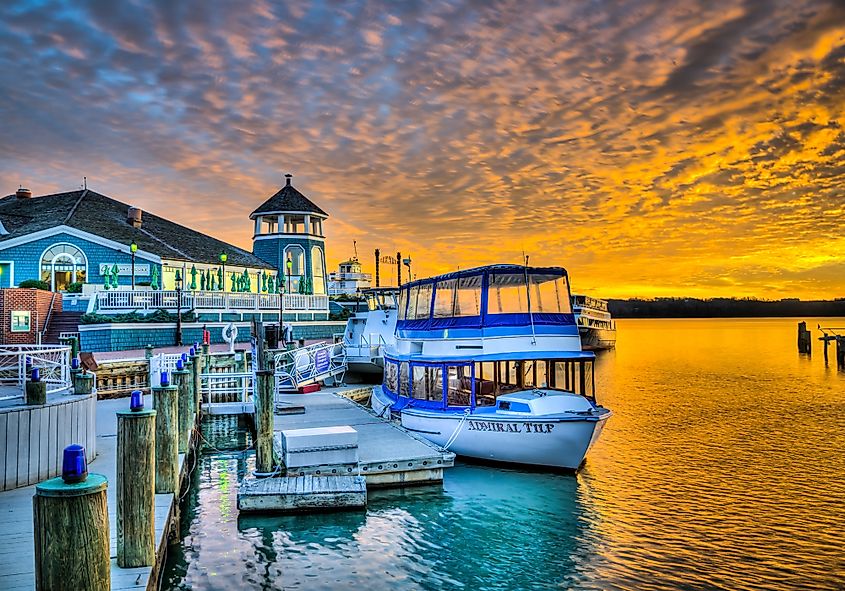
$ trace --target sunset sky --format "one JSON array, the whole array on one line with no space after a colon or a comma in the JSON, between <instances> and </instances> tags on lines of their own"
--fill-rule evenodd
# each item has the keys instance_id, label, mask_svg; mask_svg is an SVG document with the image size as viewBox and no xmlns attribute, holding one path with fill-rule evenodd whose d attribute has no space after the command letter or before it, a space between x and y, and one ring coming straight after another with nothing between
<instances>
[{"instance_id":1,"label":"sunset sky","mask_svg":"<svg viewBox=\"0 0 845 591\"><path fill-rule=\"evenodd\" d=\"M352 253L352 239L372 272L372 250L410 253L417 276L487 263L516 262L527 252L531 263L567 266L575 290L605 297L666 296L845 297L845 3L833 1L509 2L161 2L100 0L89 2L4 2L0 10L0 110L4 139L0 148L0 194L12 193L22 183L37 195L79 188L85 175L90 188L250 249L252 227L247 215L284 183L283 173L294 173L293 184L332 215L326 225L329 269Z\"/></svg>"}]
</instances>

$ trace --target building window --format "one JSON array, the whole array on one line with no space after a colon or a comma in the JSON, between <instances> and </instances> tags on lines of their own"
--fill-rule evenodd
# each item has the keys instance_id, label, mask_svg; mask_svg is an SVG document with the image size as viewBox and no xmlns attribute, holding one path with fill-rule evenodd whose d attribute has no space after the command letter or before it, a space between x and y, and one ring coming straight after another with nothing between
<instances>
[{"instance_id":1,"label":"building window","mask_svg":"<svg viewBox=\"0 0 845 591\"><path fill-rule=\"evenodd\" d=\"M284 266L283 271L286 276L286 285L287 293L298 293L300 282L305 272L305 253L303 247L296 245L290 245L285 249ZM292 264L288 268L288 261Z\"/></svg>"},{"instance_id":2,"label":"building window","mask_svg":"<svg viewBox=\"0 0 845 591\"><path fill-rule=\"evenodd\" d=\"M53 291L65 291L70 284L76 282L86 283L87 274L87 260L83 252L75 246L70 244L57 244L50 247L42 254L40 263L41 279L49 283Z\"/></svg>"},{"instance_id":3,"label":"building window","mask_svg":"<svg viewBox=\"0 0 845 591\"><path fill-rule=\"evenodd\" d=\"M314 246L311 252L312 276L312 293L315 294L321 295L325 294L325 286L324 269L323 252L320 247Z\"/></svg>"},{"instance_id":4,"label":"building window","mask_svg":"<svg viewBox=\"0 0 845 591\"><path fill-rule=\"evenodd\" d=\"M31 329L31 315L30 311L11 311L11 332L29 332Z\"/></svg>"}]
</instances>

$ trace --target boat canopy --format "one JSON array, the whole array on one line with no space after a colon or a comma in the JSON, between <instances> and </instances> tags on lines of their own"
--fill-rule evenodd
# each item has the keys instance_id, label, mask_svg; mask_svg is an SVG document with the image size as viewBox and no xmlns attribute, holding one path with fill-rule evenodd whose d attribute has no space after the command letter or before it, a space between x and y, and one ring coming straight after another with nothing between
<instances>
[{"instance_id":1,"label":"boat canopy","mask_svg":"<svg viewBox=\"0 0 845 591\"><path fill-rule=\"evenodd\" d=\"M418 335L425 330L440 333L449 329L481 329L491 327L562 326L574 326L567 272L563 267L529 267L517 265L494 265L459 271L412 282L401 286L398 304L397 336L404 336L412 331Z\"/></svg>"}]
</instances>

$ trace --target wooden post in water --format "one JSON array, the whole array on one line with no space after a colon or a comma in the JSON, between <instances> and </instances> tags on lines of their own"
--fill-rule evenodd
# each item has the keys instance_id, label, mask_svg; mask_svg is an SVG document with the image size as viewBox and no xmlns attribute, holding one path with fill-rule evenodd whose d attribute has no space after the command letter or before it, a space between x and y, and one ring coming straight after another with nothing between
<instances>
[{"instance_id":1,"label":"wooden post in water","mask_svg":"<svg viewBox=\"0 0 845 591\"><path fill-rule=\"evenodd\" d=\"M74 375L73 382L73 390L75 395L84 395L93 393L94 381L94 374L87 371L83 371Z\"/></svg>"},{"instance_id":2,"label":"wooden post in water","mask_svg":"<svg viewBox=\"0 0 845 591\"><path fill-rule=\"evenodd\" d=\"M263 475L268 476L274 471L273 450L273 403L274 375L273 371L266 369L260 369L256 375L255 415L256 429L256 475Z\"/></svg>"},{"instance_id":3,"label":"wooden post in water","mask_svg":"<svg viewBox=\"0 0 845 591\"><path fill-rule=\"evenodd\" d=\"M194 404L196 412L199 413L201 409L202 399L201 384L202 364L203 362L201 353L197 350L195 355L190 357L193 384L194 398L195 402Z\"/></svg>"},{"instance_id":4,"label":"wooden post in water","mask_svg":"<svg viewBox=\"0 0 845 591\"><path fill-rule=\"evenodd\" d=\"M176 493L178 485L178 387L169 386L153 387L153 401L156 412L155 427L155 493Z\"/></svg>"},{"instance_id":5,"label":"wooden post in water","mask_svg":"<svg viewBox=\"0 0 845 591\"><path fill-rule=\"evenodd\" d=\"M811 332L806 327L806 322L798 322L798 349L799 353L811 354Z\"/></svg>"},{"instance_id":6,"label":"wooden post in water","mask_svg":"<svg viewBox=\"0 0 845 591\"><path fill-rule=\"evenodd\" d=\"M107 499L107 480L105 476L91 473L82 482L66 484L61 477L51 479L36 485L36 492L33 498L33 514L35 561L35 587L37 591L109 591L111 586L110 573L110 550Z\"/></svg>"},{"instance_id":7,"label":"wooden post in water","mask_svg":"<svg viewBox=\"0 0 845 591\"><path fill-rule=\"evenodd\" d=\"M836 351L837 365L839 369L845 369L845 337L840 336L836 336Z\"/></svg>"},{"instance_id":8,"label":"wooden post in water","mask_svg":"<svg viewBox=\"0 0 845 591\"><path fill-rule=\"evenodd\" d=\"M122 569L153 565L156 557L155 538L155 522L156 410L141 410L135 411L117 411L117 442L117 563Z\"/></svg>"},{"instance_id":9,"label":"wooden post in water","mask_svg":"<svg viewBox=\"0 0 845 591\"><path fill-rule=\"evenodd\" d=\"M178 390L178 403L177 407L178 421L178 453L187 453L191 434L196 416L194 409L194 404L193 395L191 391L192 380L192 376L190 372L186 370L176 370L172 372L173 382Z\"/></svg>"}]
</instances>

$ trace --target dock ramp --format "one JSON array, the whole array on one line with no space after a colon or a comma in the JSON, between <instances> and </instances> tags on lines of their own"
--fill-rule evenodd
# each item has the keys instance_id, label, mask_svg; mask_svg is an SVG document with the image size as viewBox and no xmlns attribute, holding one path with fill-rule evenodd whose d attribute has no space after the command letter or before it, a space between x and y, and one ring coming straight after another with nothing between
<instances>
[{"instance_id":1,"label":"dock ramp","mask_svg":"<svg viewBox=\"0 0 845 591\"><path fill-rule=\"evenodd\" d=\"M287 351L280 351L275 354L273 359L276 384L276 392L293 392L302 387L321 382L330 378L337 378L341 382L347 370L347 363L346 350L342 343L319 343Z\"/></svg>"}]
</instances>

